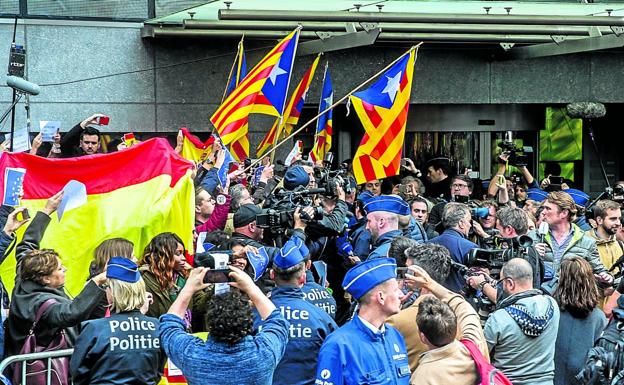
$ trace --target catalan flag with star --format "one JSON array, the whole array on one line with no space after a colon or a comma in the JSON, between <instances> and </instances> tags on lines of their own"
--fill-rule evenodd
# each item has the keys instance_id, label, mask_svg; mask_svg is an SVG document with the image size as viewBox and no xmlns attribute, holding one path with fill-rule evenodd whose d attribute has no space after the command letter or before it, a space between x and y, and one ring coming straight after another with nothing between
<instances>
[{"instance_id":1,"label":"catalan flag with star","mask_svg":"<svg viewBox=\"0 0 624 385\"><path fill-rule=\"evenodd\" d=\"M287 91L296 50L300 28L297 28L277 44L247 75L240 83L225 99L210 119L222 140L223 144L228 145L247 135L248 131L247 125L250 113L261 113L280 117L283 114Z\"/></svg>"},{"instance_id":2,"label":"catalan flag with star","mask_svg":"<svg viewBox=\"0 0 624 385\"><path fill-rule=\"evenodd\" d=\"M306 72L292 94L284 113L284 118L280 127L280 118L276 119L274 124L259 145L257 149L257 156L261 156L270 148L275 145L280 138L291 133L293 128L298 122L310 85L314 77L315 71L320 58L320 53Z\"/></svg>"},{"instance_id":3,"label":"catalan flag with star","mask_svg":"<svg viewBox=\"0 0 624 385\"><path fill-rule=\"evenodd\" d=\"M323 160L328 151L331 149L332 139L332 115L333 110L331 109L321 115L317 120L317 124L314 144L310 154L311 160L316 163L319 160ZM326 64L320 103L319 104L319 113L326 110L333 105L333 89L330 74Z\"/></svg>"},{"instance_id":4,"label":"catalan flag with star","mask_svg":"<svg viewBox=\"0 0 624 385\"><path fill-rule=\"evenodd\" d=\"M350 100L365 130L365 134L360 143L353 160L353 170L355 178L358 184L400 174L400 163L404 140L411 90L416 52L416 48L412 48L406 53L369 88L351 95Z\"/></svg>"}]
</instances>

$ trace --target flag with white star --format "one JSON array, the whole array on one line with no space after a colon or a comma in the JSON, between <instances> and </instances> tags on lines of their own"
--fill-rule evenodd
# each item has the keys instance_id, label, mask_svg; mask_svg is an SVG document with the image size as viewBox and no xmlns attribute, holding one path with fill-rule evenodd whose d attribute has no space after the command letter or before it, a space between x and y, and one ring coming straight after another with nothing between
<instances>
[{"instance_id":1,"label":"flag with white star","mask_svg":"<svg viewBox=\"0 0 624 385\"><path fill-rule=\"evenodd\" d=\"M358 184L399 174L401 158L404 140L406 123L408 113L416 50L410 49L368 89L350 95L350 100L365 130L365 133L356 152L353 162L354 175Z\"/></svg>"},{"instance_id":2,"label":"flag with white star","mask_svg":"<svg viewBox=\"0 0 624 385\"><path fill-rule=\"evenodd\" d=\"M4 186L3 205L16 207L20 205L20 192L22 191L25 174L26 170L22 168L14 168L8 167L5 169Z\"/></svg>"},{"instance_id":3,"label":"flag with white star","mask_svg":"<svg viewBox=\"0 0 624 385\"><path fill-rule=\"evenodd\" d=\"M333 128L332 125L333 110L330 109L319 117L317 121L317 125L315 135L315 139L313 147L310 153L311 161L316 162L319 160L323 160L326 154L331 148ZM319 104L319 113L326 110L333 105L333 89L330 74L327 66L326 65L320 103Z\"/></svg>"},{"instance_id":4,"label":"flag with white star","mask_svg":"<svg viewBox=\"0 0 624 385\"><path fill-rule=\"evenodd\" d=\"M297 28L275 46L243 79L238 85L225 99L210 118L225 145L228 145L247 135L247 125L250 113L258 113L281 116L284 109L284 105L300 29Z\"/></svg>"}]
</instances>

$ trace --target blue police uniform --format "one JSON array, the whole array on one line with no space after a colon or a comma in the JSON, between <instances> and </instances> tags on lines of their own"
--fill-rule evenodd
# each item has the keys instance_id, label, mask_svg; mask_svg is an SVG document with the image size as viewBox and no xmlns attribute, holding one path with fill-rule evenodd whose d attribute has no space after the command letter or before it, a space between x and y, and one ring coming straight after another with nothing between
<instances>
[{"instance_id":1,"label":"blue police uniform","mask_svg":"<svg viewBox=\"0 0 624 385\"><path fill-rule=\"evenodd\" d=\"M350 239L354 250L354 254L361 258L361 259L365 259L369 254L371 249L371 236L370 231L366 229L366 224L367 220L365 216L359 220L355 225L351 227L349 231L350 235Z\"/></svg>"},{"instance_id":2,"label":"blue police uniform","mask_svg":"<svg viewBox=\"0 0 624 385\"><path fill-rule=\"evenodd\" d=\"M397 330L388 325L383 325L378 330L358 315L328 337L320 348L315 385L409 384L410 373L406 349L403 338ZM391 258L379 258L366 261L355 266L348 271L343 282L344 289L356 299L360 300L363 296L378 285L396 278L396 261ZM368 304L363 303L362 310L366 306L378 306L373 303Z\"/></svg>"},{"instance_id":3,"label":"blue police uniform","mask_svg":"<svg viewBox=\"0 0 624 385\"><path fill-rule=\"evenodd\" d=\"M314 384L318 352L323 342L328 335L338 328L332 318L325 311L302 299L303 293L301 288L285 286L273 290L270 297L272 301L290 323L289 332L289 338L285 353L274 372L273 377L273 384L295 385ZM256 315L254 327L261 325L261 321Z\"/></svg>"},{"instance_id":4,"label":"blue police uniform","mask_svg":"<svg viewBox=\"0 0 624 385\"><path fill-rule=\"evenodd\" d=\"M375 333L363 323L358 315L328 337L321 348L319 354L316 380L315 385L341 385L351 384L355 385L368 384L409 384L410 373L406 349L403 338L397 330L386 324L383 332Z\"/></svg>"},{"instance_id":5,"label":"blue police uniform","mask_svg":"<svg viewBox=\"0 0 624 385\"><path fill-rule=\"evenodd\" d=\"M306 282L302 288L303 299L326 312L332 319L335 319L337 306L336 301L329 292L329 291L314 281L314 277L311 271L309 269L306 273Z\"/></svg>"},{"instance_id":6,"label":"blue police uniform","mask_svg":"<svg viewBox=\"0 0 624 385\"><path fill-rule=\"evenodd\" d=\"M161 346L158 332L159 322L156 318L148 317L137 311L114 314L110 317L83 322L81 332L76 341L70 363L70 370L75 385L88 384L157 384L162 374L166 356Z\"/></svg>"},{"instance_id":7,"label":"blue police uniform","mask_svg":"<svg viewBox=\"0 0 624 385\"><path fill-rule=\"evenodd\" d=\"M373 245L373 249L369 255L367 259L383 258L388 257L388 254L392 241L395 237L402 236L402 232L399 230L392 230L382 235L375 241Z\"/></svg>"}]
</instances>

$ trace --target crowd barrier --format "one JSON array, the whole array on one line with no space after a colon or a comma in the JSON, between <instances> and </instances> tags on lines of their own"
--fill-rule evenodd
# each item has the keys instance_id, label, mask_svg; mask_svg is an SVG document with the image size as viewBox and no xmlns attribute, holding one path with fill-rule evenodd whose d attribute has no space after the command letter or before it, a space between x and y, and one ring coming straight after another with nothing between
<instances>
[{"instance_id":1,"label":"crowd barrier","mask_svg":"<svg viewBox=\"0 0 624 385\"><path fill-rule=\"evenodd\" d=\"M26 370L28 361L43 360L47 360L46 369L47 374L46 385L51 385L51 377L52 373L51 368L52 359L60 357L69 356L73 355L73 349L65 349L61 350L48 352L34 353L19 355L15 355L7 358L0 362L0 374L4 374L5 370L11 365L23 361L21 377L21 383L26 385ZM74 384L70 381L69 385Z\"/></svg>"}]
</instances>

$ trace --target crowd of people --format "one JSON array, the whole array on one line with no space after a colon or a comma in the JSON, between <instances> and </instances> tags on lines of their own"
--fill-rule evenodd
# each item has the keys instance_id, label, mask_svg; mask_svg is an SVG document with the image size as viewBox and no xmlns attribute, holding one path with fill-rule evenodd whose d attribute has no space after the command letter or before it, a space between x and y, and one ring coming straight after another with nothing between
<instances>
[{"instance_id":1,"label":"crowd of people","mask_svg":"<svg viewBox=\"0 0 624 385\"><path fill-rule=\"evenodd\" d=\"M346 161L339 171L331 171L332 164L312 163L299 157L286 168L265 158L258 169L224 163L225 151L217 140L209 157L196 166L195 183L195 226L185 234L163 233L155 236L137 257L132 239L110 238L96 248L82 292L72 298L64 290L66 270L56 250L39 248L52 214L58 209L63 193L56 194L30 219L20 219L24 207L1 207L0 252L4 261L14 249L17 266L13 292L1 290L5 320L3 357L20 354L32 334L39 345L46 346L60 339L73 353L57 383L92 384L158 384L166 368L179 370L189 384L475 384L482 380L474 362L487 360L515 385L580 384L588 377L577 376L586 366L587 356L609 322L620 322L624 301L618 300L624 288L616 268L624 251L620 195L593 202L580 190L550 182L557 169L538 182L525 166L517 166L518 174L509 175L507 153L501 154L499 168L489 183L474 180L466 173L454 173L449 158L433 158L423 165L425 180L411 160L406 158L400 175L356 185ZM96 113L64 135L58 134L48 150L35 138L33 156L60 157L89 156L103 151ZM227 183L221 184L218 171L227 167ZM14 366L13 383L21 383L19 368ZM23 236L16 240L15 231L26 225ZM184 245L192 231L195 245ZM175 149L181 153L182 140L179 136ZM225 280L214 280L222 272Z\"/></svg>"}]
</instances>

